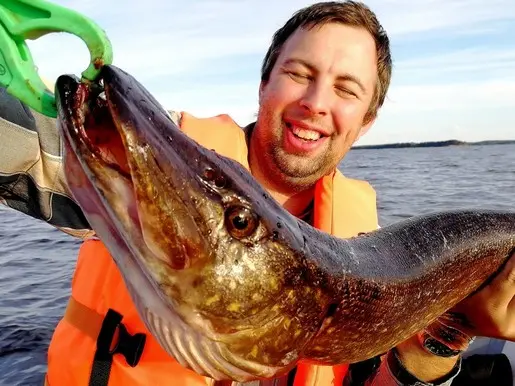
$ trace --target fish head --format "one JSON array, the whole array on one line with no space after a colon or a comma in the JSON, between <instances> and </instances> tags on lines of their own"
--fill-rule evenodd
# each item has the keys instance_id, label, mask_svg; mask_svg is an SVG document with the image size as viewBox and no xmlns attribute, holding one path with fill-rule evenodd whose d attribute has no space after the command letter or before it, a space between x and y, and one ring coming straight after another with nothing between
<instances>
[{"instance_id":1,"label":"fish head","mask_svg":"<svg viewBox=\"0 0 515 386\"><path fill-rule=\"evenodd\" d=\"M325 307L321 298L318 307L311 297L298 293L298 282L306 272L303 258L304 239L297 220L278 205L241 164L202 146L187 136L151 94L129 74L114 66L104 66L97 85L84 84L72 76L62 75L57 81L58 124L63 138L67 184L91 225L110 252L119 268L142 318L161 344L182 363L214 378L245 380L272 375L294 363L302 346L317 330L316 322L311 330L301 328L303 321L296 316L302 309L306 318L319 316ZM262 347L271 347L270 340L276 341L276 350L261 351ZM177 339L186 339L188 343L178 343Z\"/></svg>"}]
</instances>

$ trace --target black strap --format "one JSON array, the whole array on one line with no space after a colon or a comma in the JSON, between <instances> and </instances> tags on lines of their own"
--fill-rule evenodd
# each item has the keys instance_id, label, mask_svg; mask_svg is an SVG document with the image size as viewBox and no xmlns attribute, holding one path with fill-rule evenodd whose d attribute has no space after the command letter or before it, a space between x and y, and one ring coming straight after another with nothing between
<instances>
[{"instance_id":1,"label":"black strap","mask_svg":"<svg viewBox=\"0 0 515 386\"><path fill-rule=\"evenodd\" d=\"M114 310L109 309L103 321L102 326L97 339L97 349L95 353L89 380L89 386L107 386L108 384L114 354L122 354L129 366L134 367L138 364L145 344L146 336L142 333L130 334L121 322L123 316ZM118 336L114 347L111 349L117 331Z\"/></svg>"},{"instance_id":2,"label":"black strap","mask_svg":"<svg viewBox=\"0 0 515 386\"><path fill-rule=\"evenodd\" d=\"M342 386L363 386L374 378L381 364L381 356L377 356L360 362L353 363L349 365L347 373L342 382Z\"/></svg>"},{"instance_id":3,"label":"black strap","mask_svg":"<svg viewBox=\"0 0 515 386\"><path fill-rule=\"evenodd\" d=\"M294 383L297 372L297 366L296 366L288 373L287 382L287 386L294 386Z\"/></svg>"},{"instance_id":4,"label":"black strap","mask_svg":"<svg viewBox=\"0 0 515 386\"><path fill-rule=\"evenodd\" d=\"M398 356L396 348L392 348L387 355L387 362L389 370L393 376L399 384L409 386L413 386L420 385L422 382L409 372L404 366ZM462 359L460 355L457 362L451 371L446 375L432 382L432 384L441 384L451 382L461 370L461 363Z\"/></svg>"}]
</instances>

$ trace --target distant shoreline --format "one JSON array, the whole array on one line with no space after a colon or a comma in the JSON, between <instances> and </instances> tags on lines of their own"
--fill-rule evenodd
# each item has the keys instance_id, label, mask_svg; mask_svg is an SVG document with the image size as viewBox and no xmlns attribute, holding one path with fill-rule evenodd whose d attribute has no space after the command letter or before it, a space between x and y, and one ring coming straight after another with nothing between
<instances>
[{"instance_id":1,"label":"distant shoreline","mask_svg":"<svg viewBox=\"0 0 515 386\"><path fill-rule=\"evenodd\" d=\"M439 141L421 142L417 143L413 142L399 143L384 144L372 145L364 145L356 146L352 147L352 150L386 149L405 148L418 148L437 147L460 146L473 146L496 145L500 145L515 144L515 140L488 140L484 141L470 142L455 140L448 140L444 141Z\"/></svg>"}]
</instances>

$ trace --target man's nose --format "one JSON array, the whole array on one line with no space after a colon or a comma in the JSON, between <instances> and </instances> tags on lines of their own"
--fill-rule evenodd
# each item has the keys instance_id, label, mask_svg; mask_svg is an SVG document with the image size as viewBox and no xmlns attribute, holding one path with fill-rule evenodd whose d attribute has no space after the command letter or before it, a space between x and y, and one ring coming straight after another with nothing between
<instances>
[{"instance_id":1,"label":"man's nose","mask_svg":"<svg viewBox=\"0 0 515 386\"><path fill-rule=\"evenodd\" d=\"M315 115L324 115L328 114L330 107L330 102L331 98L330 91L323 85L316 82L312 82L309 86L300 101L301 106L312 114Z\"/></svg>"}]
</instances>

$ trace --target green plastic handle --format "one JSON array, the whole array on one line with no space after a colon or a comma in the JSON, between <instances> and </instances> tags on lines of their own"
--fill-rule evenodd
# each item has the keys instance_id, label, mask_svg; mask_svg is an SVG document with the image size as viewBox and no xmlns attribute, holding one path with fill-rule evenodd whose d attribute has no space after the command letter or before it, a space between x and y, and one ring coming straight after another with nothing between
<instances>
[{"instance_id":1,"label":"green plastic handle","mask_svg":"<svg viewBox=\"0 0 515 386\"><path fill-rule=\"evenodd\" d=\"M40 113L52 117L56 117L57 111L53 92L47 88L38 74L29 49L25 40L35 40L49 33L64 32L75 35L85 42L89 50L91 58L89 66L81 73L83 81L95 81L103 65L112 63L112 49L110 41L104 31L94 22L78 12L41 0L0 0L0 83L9 93Z\"/></svg>"}]
</instances>

